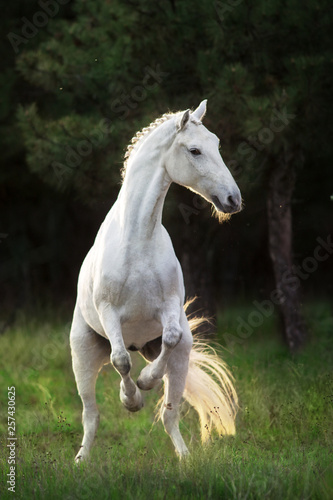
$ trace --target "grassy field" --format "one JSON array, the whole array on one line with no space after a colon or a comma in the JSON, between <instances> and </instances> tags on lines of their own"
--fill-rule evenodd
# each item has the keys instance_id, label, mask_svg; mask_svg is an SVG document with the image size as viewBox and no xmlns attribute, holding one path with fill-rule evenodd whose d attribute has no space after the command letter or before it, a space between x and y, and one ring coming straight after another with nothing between
<instances>
[{"instance_id":1,"label":"grassy field","mask_svg":"<svg viewBox=\"0 0 333 500\"><path fill-rule=\"evenodd\" d=\"M90 462L79 467L74 466L73 459L79 447L82 435L81 422L81 403L77 394L72 370L68 343L69 323L53 314L39 313L35 320L23 315L0 337L1 473L1 498L32 499L194 499L333 499L333 340L333 317L329 304L319 303L305 306L310 335L307 347L294 358L279 341L274 317L270 317L245 340L235 342L234 349L223 355L234 373L241 406L237 418L237 433L235 437L222 438L212 435L210 444L202 447L199 441L197 422L195 412L184 406L181 429L191 451L191 457L180 464L175 456L172 445L160 422L154 424L154 407L158 399L157 390L145 394L145 407L139 413L131 414L124 409L119 400L119 377L110 367L104 367L97 384L97 397L101 414L101 423ZM9 454L7 418L8 389L12 385L16 391L16 482L15 493L8 491ZM218 333L221 343L236 330L238 317L246 319L251 312L249 308L234 307L219 316ZM142 362L139 357L133 356L134 373L138 375Z\"/></svg>"}]
</instances>

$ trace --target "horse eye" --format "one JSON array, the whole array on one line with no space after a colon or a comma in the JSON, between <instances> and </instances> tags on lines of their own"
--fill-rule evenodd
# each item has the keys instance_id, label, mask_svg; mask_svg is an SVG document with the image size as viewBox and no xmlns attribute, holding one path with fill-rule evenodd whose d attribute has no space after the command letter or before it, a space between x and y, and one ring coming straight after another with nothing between
<instances>
[{"instance_id":1,"label":"horse eye","mask_svg":"<svg viewBox=\"0 0 333 500\"><path fill-rule=\"evenodd\" d=\"M190 149L191 154L195 156L201 155L201 151L200 150L196 148L191 148L193 149Z\"/></svg>"}]
</instances>

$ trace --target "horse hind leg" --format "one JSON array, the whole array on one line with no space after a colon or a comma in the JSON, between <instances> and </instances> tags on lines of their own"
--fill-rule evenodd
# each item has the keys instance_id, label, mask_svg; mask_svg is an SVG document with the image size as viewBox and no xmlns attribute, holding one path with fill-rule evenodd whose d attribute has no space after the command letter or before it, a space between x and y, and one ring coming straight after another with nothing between
<instances>
[{"instance_id":1,"label":"horse hind leg","mask_svg":"<svg viewBox=\"0 0 333 500\"><path fill-rule=\"evenodd\" d=\"M82 401L83 407L82 419L84 434L80 449L76 456L75 461L78 463L86 459L92 446L99 422L99 414L96 402L95 389L98 374L102 366L110 362L110 345L108 341L93 331L84 321L80 313L75 312L70 337L70 341L72 356L73 369L78 391Z\"/></svg>"},{"instance_id":2,"label":"horse hind leg","mask_svg":"<svg viewBox=\"0 0 333 500\"><path fill-rule=\"evenodd\" d=\"M163 405L161 409L161 418L165 429L174 444L176 452L180 458L186 456L189 452L181 435L179 427L179 408L183 394L188 370L189 357L193 341L191 332L186 319L183 321L184 327L182 339L172 352L168 360L165 379L165 392Z\"/></svg>"}]
</instances>

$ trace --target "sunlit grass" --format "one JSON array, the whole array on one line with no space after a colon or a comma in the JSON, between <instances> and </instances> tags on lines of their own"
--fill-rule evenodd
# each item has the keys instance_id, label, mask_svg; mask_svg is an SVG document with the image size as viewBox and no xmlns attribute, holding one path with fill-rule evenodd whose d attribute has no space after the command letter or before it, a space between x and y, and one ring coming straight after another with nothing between
<instances>
[{"instance_id":1,"label":"sunlit grass","mask_svg":"<svg viewBox=\"0 0 333 500\"><path fill-rule=\"evenodd\" d=\"M73 460L82 436L81 419L81 403L76 391L68 343L69 323L64 319L57 319L51 314L33 319L23 316L0 337L1 379L0 391L2 412L1 427L1 498L14 498L6 486L8 466L6 407L8 386L16 386L17 467L16 498L107 499L225 498L230 499L256 498L283 499L306 498L329 499L333 497L333 472L332 468L333 444L332 411L333 391L333 321L330 307L325 304L312 304L305 309L311 338L305 349L294 358L279 339L275 316L270 317L242 343L236 343L232 352L225 351L223 355L232 370L240 400L236 437L220 438L213 435L210 444L201 447L196 414L185 407L181 426L183 435L191 450L190 458L180 463L175 456L173 447L160 422L154 425L154 408L159 396L158 391L144 392L145 408L136 414L128 413L119 402L119 376L109 367L104 367L97 382L97 398L101 415L101 423L89 463L75 468ZM225 333L235 331L238 317L247 317L252 308L231 308L220 315L218 323L218 339L223 345ZM134 372L137 376L143 363L138 356L133 356Z\"/></svg>"}]
</instances>

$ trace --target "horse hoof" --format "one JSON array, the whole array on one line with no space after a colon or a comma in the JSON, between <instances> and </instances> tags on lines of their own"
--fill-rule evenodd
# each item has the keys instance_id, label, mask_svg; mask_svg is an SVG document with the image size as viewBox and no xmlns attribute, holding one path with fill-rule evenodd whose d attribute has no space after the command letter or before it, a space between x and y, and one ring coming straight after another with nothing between
<instances>
[{"instance_id":1,"label":"horse hoof","mask_svg":"<svg viewBox=\"0 0 333 500\"><path fill-rule=\"evenodd\" d=\"M120 397L121 401L126 409L129 411L134 412L141 410L144 405L144 402L141 394L139 389L137 388L136 387L136 391L132 397L129 397L124 393L122 385L121 386L120 393Z\"/></svg>"},{"instance_id":2,"label":"horse hoof","mask_svg":"<svg viewBox=\"0 0 333 500\"><path fill-rule=\"evenodd\" d=\"M162 379L156 379L149 377L151 378L145 378L140 376L138 380L137 381L137 386L142 390L148 391L155 387L160 381Z\"/></svg>"},{"instance_id":3,"label":"horse hoof","mask_svg":"<svg viewBox=\"0 0 333 500\"><path fill-rule=\"evenodd\" d=\"M143 400L141 403L137 405L133 405L127 404L124 402L123 403L124 407L129 411L132 412L136 412L142 409L144 405Z\"/></svg>"},{"instance_id":4,"label":"horse hoof","mask_svg":"<svg viewBox=\"0 0 333 500\"><path fill-rule=\"evenodd\" d=\"M77 465L82 464L85 460L84 456L79 452L78 453L75 458L75 464Z\"/></svg>"}]
</instances>

